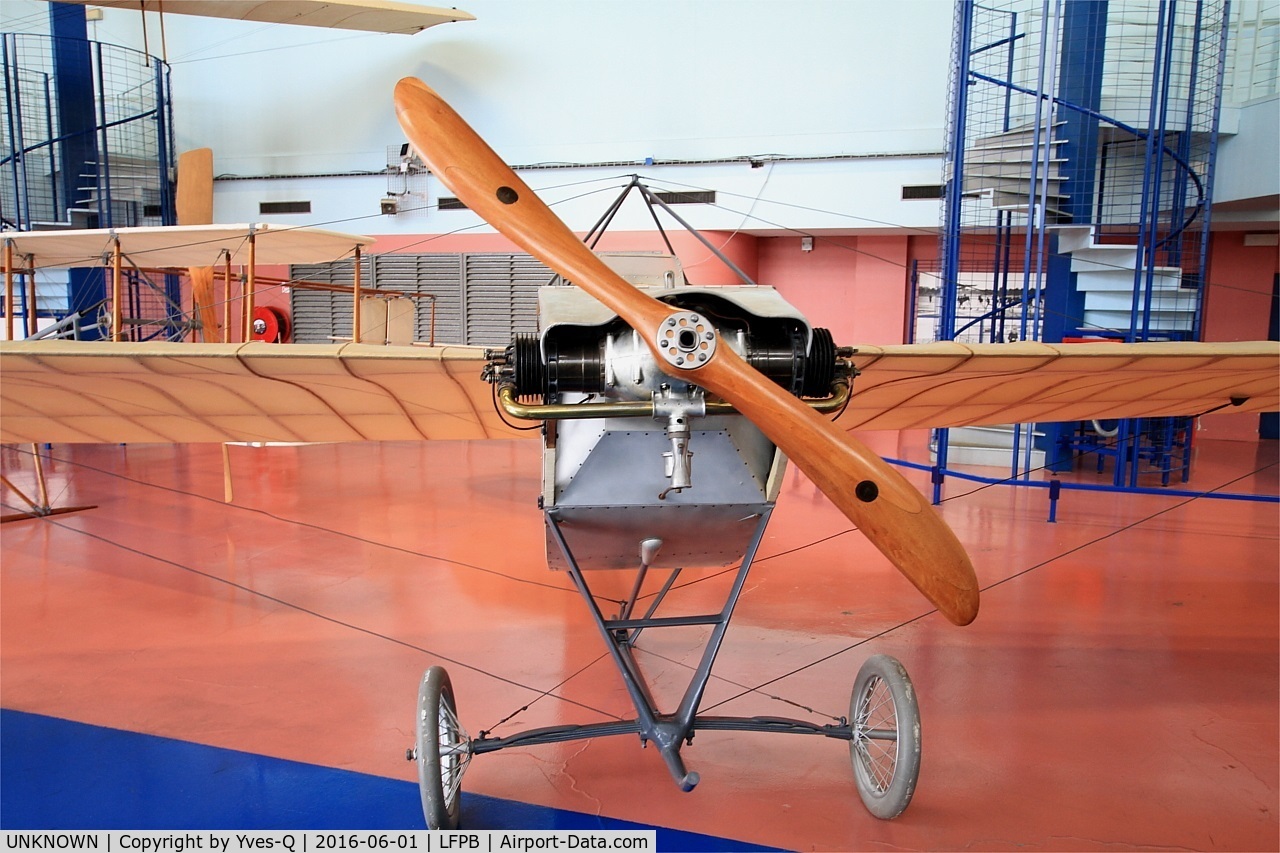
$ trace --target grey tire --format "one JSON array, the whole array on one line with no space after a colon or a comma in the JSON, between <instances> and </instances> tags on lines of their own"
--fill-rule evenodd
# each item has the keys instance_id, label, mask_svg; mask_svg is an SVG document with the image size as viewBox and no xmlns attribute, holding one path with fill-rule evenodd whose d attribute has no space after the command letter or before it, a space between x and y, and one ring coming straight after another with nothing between
<instances>
[{"instance_id":1,"label":"grey tire","mask_svg":"<svg viewBox=\"0 0 1280 853\"><path fill-rule=\"evenodd\" d=\"M416 758L423 811L429 829L455 830L459 827L461 777L468 757L458 751L466 748L466 737L457 722L456 704L450 680L445 669L439 666L432 666L426 670L420 685L416 729Z\"/></svg>"},{"instance_id":2,"label":"grey tire","mask_svg":"<svg viewBox=\"0 0 1280 853\"><path fill-rule=\"evenodd\" d=\"M875 817L886 820L895 818L906 809L914 792L919 772L921 751L920 720L915 691L903 665L895 658L885 655L877 655L868 659L859 670L851 696L850 721L853 732L850 750L856 784L863 803Z\"/></svg>"}]
</instances>

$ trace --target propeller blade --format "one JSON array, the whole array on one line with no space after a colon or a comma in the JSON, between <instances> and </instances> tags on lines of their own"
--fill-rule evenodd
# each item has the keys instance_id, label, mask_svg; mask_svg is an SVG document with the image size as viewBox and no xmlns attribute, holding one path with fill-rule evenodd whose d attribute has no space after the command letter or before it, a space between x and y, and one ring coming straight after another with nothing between
<instances>
[{"instance_id":1,"label":"propeller blade","mask_svg":"<svg viewBox=\"0 0 1280 853\"><path fill-rule=\"evenodd\" d=\"M210 148L188 150L179 155L177 166L177 185L175 203L179 225L192 225L213 224L213 156ZM212 267L189 267L188 274L192 283L193 311L199 318L201 325L201 339L205 342L222 342L216 316L214 290L214 271Z\"/></svg>"},{"instance_id":2,"label":"propeller blade","mask_svg":"<svg viewBox=\"0 0 1280 853\"><path fill-rule=\"evenodd\" d=\"M418 79L405 77L395 88L397 117L408 138L430 169L461 201L523 249L609 307L645 339L666 372L701 386L732 404L792 460L865 535L952 623L965 626L976 617L980 597L973 567L956 536L905 478L852 436L838 428L751 367L728 346L716 347L713 356L694 369L669 366L657 345L663 324L677 310L644 294L612 271L581 242L448 104Z\"/></svg>"}]
</instances>

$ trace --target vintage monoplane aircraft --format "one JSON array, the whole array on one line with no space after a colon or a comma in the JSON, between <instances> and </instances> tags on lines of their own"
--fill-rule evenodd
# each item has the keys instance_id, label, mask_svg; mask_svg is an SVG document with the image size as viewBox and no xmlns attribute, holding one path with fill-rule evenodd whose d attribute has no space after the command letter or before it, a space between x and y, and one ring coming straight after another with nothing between
<instances>
[{"instance_id":1,"label":"vintage monoplane aircraft","mask_svg":"<svg viewBox=\"0 0 1280 853\"><path fill-rule=\"evenodd\" d=\"M438 829L457 827L461 775L473 756L500 749L625 733L655 744L678 786L690 791L700 779L684 765L680 750L699 729L816 734L848 742L859 793L873 815L891 819L907 807L915 787L920 745L914 693L902 664L881 655L868 659L855 681L848 718L833 726L786 718L699 716L698 710L710 672L774 505L786 460L793 461L948 620L964 626L978 615L979 587L966 550L920 493L849 431L1195 414L1230 405L1249 412L1280 409L1280 343L919 345L841 348L768 287L689 287L672 268L654 284L636 285L587 248L440 97L420 81L408 77L395 89L396 110L409 140L441 181L502 233L573 284L544 288L540 298L540 335L516 338L507 349L365 345L163 344L32 341L0 344L0 442L370 441L541 436L544 454L542 498L550 566L568 571L613 659L636 709L635 720L533 729L505 737L468 737L460 723L450 679L441 667L430 667L420 684L415 759L427 824ZM677 710L660 712L632 651L643 631L676 626L710 628L704 651ZM707 615L659 616L656 611L682 567L739 565L722 610ZM586 578L591 570L629 568L637 571L633 591L616 614L605 615ZM638 612L640 586L653 568L672 572L645 612ZM515 431L510 418L541 422L541 430Z\"/></svg>"}]
</instances>

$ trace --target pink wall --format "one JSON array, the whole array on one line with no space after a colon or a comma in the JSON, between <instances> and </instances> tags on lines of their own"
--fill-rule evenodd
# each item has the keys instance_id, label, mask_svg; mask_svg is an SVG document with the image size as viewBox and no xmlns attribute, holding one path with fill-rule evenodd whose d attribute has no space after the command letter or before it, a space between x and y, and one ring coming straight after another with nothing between
<instances>
[{"instance_id":1,"label":"pink wall","mask_svg":"<svg viewBox=\"0 0 1280 853\"><path fill-rule=\"evenodd\" d=\"M367 250L372 253L406 252L423 253L517 252L521 250L503 236L496 234L455 234L427 238L401 235L383 235ZM685 231L667 233L672 245L684 268L687 280L694 285L739 284L739 278L707 248ZM757 238L751 235L712 231L706 231L704 237L726 255L748 275L754 278L757 272ZM601 251L668 251L661 235L655 232L605 232L596 248Z\"/></svg>"},{"instance_id":2,"label":"pink wall","mask_svg":"<svg viewBox=\"0 0 1280 853\"><path fill-rule=\"evenodd\" d=\"M904 342L910 257L936 257L936 237L877 236L818 238L812 252L801 252L799 237L758 237L739 233L708 231L703 235L758 284L775 286L815 325L830 328L838 344L894 344ZM520 251L508 240L497 234L457 234L430 238L383 234L367 252L455 253ZM738 284L737 275L690 234L673 232L668 235L691 285ZM667 251L660 235L652 232L606 232L597 248L606 251ZM289 298L278 287L259 290L256 303L288 308ZM260 275L286 277L286 267L261 267Z\"/></svg>"},{"instance_id":3,"label":"pink wall","mask_svg":"<svg viewBox=\"0 0 1280 853\"><path fill-rule=\"evenodd\" d=\"M1280 250L1275 246L1245 247L1243 232L1218 232L1212 234L1204 312L1204 341L1263 340L1267 338L1274 277L1280 269ZM1201 437L1247 440L1257 439L1259 419L1257 413L1223 413L1202 417Z\"/></svg>"},{"instance_id":4,"label":"pink wall","mask_svg":"<svg viewBox=\"0 0 1280 853\"><path fill-rule=\"evenodd\" d=\"M815 325L830 328L838 345L902 343L905 339L906 313L909 276L909 237L874 236L817 238L811 252L801 251L801 238L797 236L760 238L759 283L773 285Z\"/></svg>"}]
</instances>

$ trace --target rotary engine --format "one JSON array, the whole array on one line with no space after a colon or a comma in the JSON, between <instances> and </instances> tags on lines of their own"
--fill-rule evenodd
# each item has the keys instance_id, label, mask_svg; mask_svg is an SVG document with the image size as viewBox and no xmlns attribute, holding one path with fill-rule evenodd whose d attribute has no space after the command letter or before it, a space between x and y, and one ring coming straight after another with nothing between
<instances>
[{"instance_id":1,"label":"rotary engine","mask_svg":"<svg viewBox=\"0 0 1280 853\"><path fill-rule=\"evenodd\" d=\"M641 337L619 320L604 326L558 326L549 328L542 338L519 334L502 354L494 353L494 380L512 383L519 399L537 398L548 404L565 401L567 395L583 394L611 400L638 401L669 393L692 395L702 392L696 386L665 374ZM829 331L821 328L810 330L803 320L791 317L753 317L731 302L704 295L691 306L682 306L687 325L668 330L672 338L671 360L687 357L691 362L705 352L700 349L712 335L707 327L715 327L722 345L729 345L753 367L796 396L819 398L830 396L835 380L848 378Z\"/></svg>"},{"instance_id":2,"label":"rotary engine","mask_svg":"<svg viewBox=\"0 0 1280 853\"><path fill-rule=\"evenodd\" d=\"M691 488L691 423L706 416L735 414L725 403L708 398L703 388L665 373L641 336L576 288L544 288L540 298L544 328L540 336L518 335L504 351L491 351L487 379L499 384L508 414L544 420L649 416L665 423L671 449L664 453L669 484L658 497ZM757 370L795 396L820 400L816 406L829 408L846 400L852 371L847 360L852 351L837 348L828 329L813 328L771 288L663 289L655 294L677 310L658 334L663 343L661 358L679 367L713 358L716 346L729 346Z\"/></svg>"}]
</instances>

